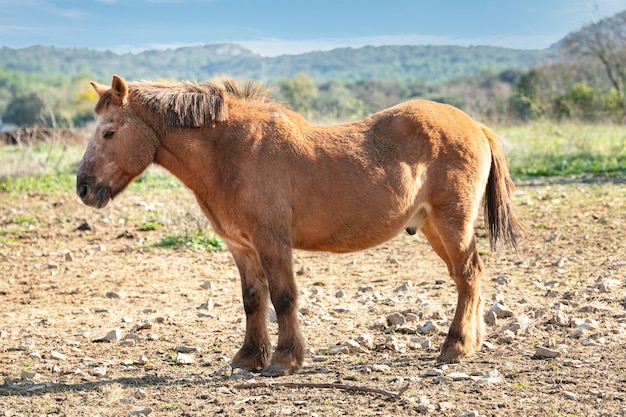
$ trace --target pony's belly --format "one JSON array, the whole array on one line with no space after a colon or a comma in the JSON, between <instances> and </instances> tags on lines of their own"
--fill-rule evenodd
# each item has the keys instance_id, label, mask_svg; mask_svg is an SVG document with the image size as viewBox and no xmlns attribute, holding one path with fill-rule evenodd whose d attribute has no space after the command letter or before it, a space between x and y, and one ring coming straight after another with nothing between
<instances>
[{"instance_id":1,"label":"pony's belly","mask_svg":"<svg viewBox=\"0 0 626 417\"><path fill-rule=\"evenodd\" d=\"M391 239L404 230L404 222L399 222L392 227L361 227L347 228L331 235L321 236L314 238L310 235L305 238L293 238L293 247L297 249L312 251L319 251L341 253L355 252L377 246Z\"/></svg>"}]
</instances>

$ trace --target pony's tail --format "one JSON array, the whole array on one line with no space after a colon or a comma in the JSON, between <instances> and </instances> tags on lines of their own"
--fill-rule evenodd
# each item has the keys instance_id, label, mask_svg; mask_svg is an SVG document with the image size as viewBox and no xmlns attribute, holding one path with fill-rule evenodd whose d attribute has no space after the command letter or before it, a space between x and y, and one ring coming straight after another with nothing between
<instances>
[{"instance_id":1,"label":"pony's tail","mask_svg":"<svg viewBox=\"0 0 626 417\"><path fill-rule=\"evenodd\" d=\"M499 139L495 133L485 126L480 126L487 138L491 149L491 166L484 198L484 212L487 225L491 249L496 251L502 241L516 250L519 250L519 239L524 229L515 213L511 197L515 187L509 173L504 152Z\"/></svg>"}]
</instances>

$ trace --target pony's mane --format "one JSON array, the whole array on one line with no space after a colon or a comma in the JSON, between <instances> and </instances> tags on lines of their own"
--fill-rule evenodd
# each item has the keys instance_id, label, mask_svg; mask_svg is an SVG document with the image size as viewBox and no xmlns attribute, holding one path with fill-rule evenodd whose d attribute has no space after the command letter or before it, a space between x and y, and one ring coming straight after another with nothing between
<instances>
[{"instance_id":1,"label":"pony's mane","mask_svg":"<svg viewBox=\"0 0 626 417\"><path fill-rule=\"evenodd\" d=\"M135 99L142 106L152 111L163 125L170 127L198 127L209 126L228 120L228 107L224 99L225 94L249 101L272 101L267 97L268 89L261 88L261 84L250 81L240 85L233 80L223 81L223 86L210 82L197 83L185 82L172 84L149 82L128 83L129 99ZM111 93L108 91L101 95L95 109L98 114L104 110L111 102Z\"/></svg>"}]
</instances>

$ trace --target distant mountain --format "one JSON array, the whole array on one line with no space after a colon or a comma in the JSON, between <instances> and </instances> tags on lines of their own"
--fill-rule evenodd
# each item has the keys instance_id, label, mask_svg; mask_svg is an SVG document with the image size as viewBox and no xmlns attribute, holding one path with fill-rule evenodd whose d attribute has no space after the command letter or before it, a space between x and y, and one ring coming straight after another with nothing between
<instances>
[{"instance_id":1,"label":"distant mountain","mask_svg":"<svg viewBox=\"0 0 626 417\"><path fill-rule=\"evenodd\" d=\"M418 80L428 83L444 81L456 76L470 76L488 70L498 72L509 69L524 70L543 65L556 58L554 50L521 50L483 46L389 46L353 48L341 48L326 52L313 52L296 55L284 55L276 57L263 57L239 45L225 43L157 51L147 51L135 54L118 54L108 51L47 46L36 46L20 49L0 48L0 67L27 72L69 76L88 73L92 78L103 82L109 80L112 74L118 74L131 80L172 78L178 80L205 80L220 75L226 75L238 79L259 79L272 82L284 77L290 78L300 73L305 73L318 82L331 80L356 81L366 79L389 80Z\"/></svg>"}]
</instances>

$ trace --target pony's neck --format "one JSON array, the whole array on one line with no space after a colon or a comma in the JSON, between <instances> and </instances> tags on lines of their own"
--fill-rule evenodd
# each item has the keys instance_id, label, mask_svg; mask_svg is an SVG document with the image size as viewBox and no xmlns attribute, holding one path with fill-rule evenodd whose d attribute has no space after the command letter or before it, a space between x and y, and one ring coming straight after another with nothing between
<instances>
[{"instance_id":1,"label":"pony's neck","mask_svg":"<svg viewBox=\"0 0 626 417\"><path fill-rule=\"evenodd\" d=\"M160 143L155 156L155 163L163 167L183 182L186 186L194 191L199 187L198 181L206 182L210 179L207 170L214 166L213 153L211 150L211 140L208 136L207 130L212 128L188 129L172 129L172 131L165 133L160 139ZM201 179L198 177L198 172L204 172L208 174ZM201 187L207 187L206 183Z\"/></svg>"}]
</instances>

